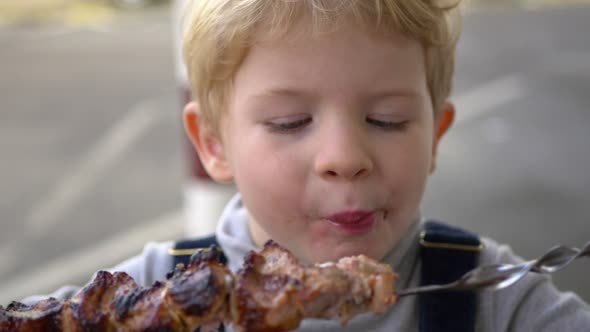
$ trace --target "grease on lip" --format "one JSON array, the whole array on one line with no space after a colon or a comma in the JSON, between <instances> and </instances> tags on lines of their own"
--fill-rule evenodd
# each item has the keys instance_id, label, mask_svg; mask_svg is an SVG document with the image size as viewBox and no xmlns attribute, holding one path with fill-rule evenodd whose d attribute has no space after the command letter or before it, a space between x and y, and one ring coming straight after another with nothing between
<instances>
[{"instance_id":1,"label":"grease on lip","mask_svg":"<svg viewBox=\"0 0 590 332\"><path fill-rule=\"evenodd\" d=\"M366 233L370 231L373 227L377 220L377 213L373 211L355 211L353 212L345 212L332 215L327 218L328 222L336 227L341 231L348 235L357 235Z\"/></svg>"},{"instance_id":2,"label":"grease on lip","mask_svg":"<svg viewBox=\"0 0 590 332\"><path fill-rule=\"evenodd\" d=\"M361 224L365 222L370 219L374 219L376 213L372 211L364 211L358 210L360 211L349 211L341 212L328 216L326 219L336 224L347 225Z\"/></svg>"}]
</instances>

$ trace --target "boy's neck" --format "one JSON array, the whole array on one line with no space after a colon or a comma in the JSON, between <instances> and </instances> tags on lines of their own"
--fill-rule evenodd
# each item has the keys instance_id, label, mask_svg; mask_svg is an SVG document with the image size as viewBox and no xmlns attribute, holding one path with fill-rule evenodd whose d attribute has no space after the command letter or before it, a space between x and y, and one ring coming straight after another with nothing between
<instances>
[{"instance_id":1,"label":"boy's neck","mask_svg":"<svg viewBox=\"0 0 590 332\"><path fill-rule=\"evenodd\" d=\"M249 233L251 238L253 242L257 248L262 248L263 245L270 239L271 239L269 235L255 222L252 215L248 212L248 216L247 214L248 219L247 221Z\"/></svg>"}]
</instances>

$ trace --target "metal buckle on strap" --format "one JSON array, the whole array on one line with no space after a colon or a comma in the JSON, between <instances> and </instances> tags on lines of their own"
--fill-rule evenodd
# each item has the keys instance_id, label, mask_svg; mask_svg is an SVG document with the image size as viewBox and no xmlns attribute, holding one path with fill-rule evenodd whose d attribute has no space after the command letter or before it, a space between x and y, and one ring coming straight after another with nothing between
<instances>
[{"instance_id":1,"label":"metal buckle on strap","mask_svg":"<svg viewBox=\"0 0 590 332\"><path fill-rule=\"evenodd\" d=\"M206 251L210 249L208 248L195 248L181 249L169 248L168 250L168 254L172 256L190 256L198 252Z\"/></svg>"},{"instance_id":2,"label":"metal buckle on strap","mask_svg":"<svg viewBox=\"0 0 590 332\"><path fill-rule=\"evenodd\" d=\"M426 232L422 231L420 234L420 245L427 248L445 249L452 250L464 251L475 252L480 252L484 247L483 242L478 245L459 244L451 243L437 242L433 242L425 240Z\"/></svg>"}]
</instances>

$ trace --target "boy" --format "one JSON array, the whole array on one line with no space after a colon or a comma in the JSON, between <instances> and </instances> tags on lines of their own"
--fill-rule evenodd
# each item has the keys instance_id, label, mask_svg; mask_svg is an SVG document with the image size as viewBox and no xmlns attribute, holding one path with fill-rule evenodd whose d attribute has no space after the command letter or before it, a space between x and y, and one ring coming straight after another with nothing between
<instances>
[{"instance_id":1,"label":"boy","mask_svg":"<svg viewBox=\"0 0 590 332\"><path fill-rule=\"evenodd\" d=\"M455 110L449 100L457 35L457 6L444 7L431 0L194 0L187 7L185 58L196 101L188 104L184 111L185 127L208 173L218 182L234 182L240 192L226 207L215 236L226 256L231 270L239 269L244 255L272 238L307 263L331 261L344 256L364 254L392 265L400 277L397 285L400 289L453 279L476 264L509 263L519 261L507 247L485 240L440 224L429 224L425 237L419 237L425 225L418 209L428 176L435 170L437 145L452 124ZM300 331L581 331L590 329L590 312L586 304L573 294L560 294L546 276L532 274L506 290L463 294L403 298L384 315L360 315L342 329L337 321L304 320ZM163 278L174 262L167 252L173 244L148 244L143 254L112 269L127 271L143 286Z\"/></svg>"}]
</instances>

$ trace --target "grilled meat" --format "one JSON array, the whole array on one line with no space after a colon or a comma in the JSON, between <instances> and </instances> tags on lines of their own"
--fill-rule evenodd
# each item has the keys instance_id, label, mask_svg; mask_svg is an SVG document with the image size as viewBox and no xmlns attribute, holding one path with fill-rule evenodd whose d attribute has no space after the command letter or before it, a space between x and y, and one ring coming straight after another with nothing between
<instances>
[{"instance_id":1,"label":"grilled meat","mask_svg":"<svg viewBox=\"0 0 590 332\"><path fill-rule=\"evenodd\" d=\"M238 271L231 303L232 321L244 331L284 331L297 328L302 318L315 318L328 319L339 316L342 324L346 324L355 315L369 311L381 314L396 301L393 286L397 277L389 266L375 261L363 255L343 258L336 263L327 263L310 266L301 266L292 254L270 240L260 253L251 252L246 258L242 269Z\"/></svg>"},{"instance_id":2,"label":"grilled meat","mask_svg":"<svg viewBox=\"0 0 590 332\"><path fill-rule=\"evenodd\" d=\"M234 275L224 266L219 263L220 253L216 247L194 254L188 266L177 266L164 282L157 282L150 288L138 287L131 277L124 273L98 272L94 280L74 297L66 301L60 301L51 298L29 306L14 301L5 309L0 306L0 331L191 331L200 326L214 326L220 322L231 323L237 331L287 331L297 328L303 318L319 318L328 319L339 316L343 325L356 314L371 311L380 314L396 302L393 285L397 277L388 265L381 264L363 255L343 258L336 262L303 267L290 252L270 240L259 253L251 252L246 256L243 267Z\"/></svg>"},{"instance_id":3,"label":"grilled meat","mask_svg":"<svg viewBox=\"0 0 590 332\"><path fill-rule=\"evenodd\" d=\"M191 331L200 326L227 319L227 304L231 290L231 272L217 261L219 250L213 249L207 252L201 252L191 258L191 262L187 267L179 266L168 277L167 282L157 282L149 288L138 287L131 277L121 271L113 274L99 270L93 281L72 298L66 301L59 301L52 298L41 301L30 307L17 302L12 303L4 310L0 305L0 331L19 331L23 332L48 331Z\"/></svg>"}]
</instances>

